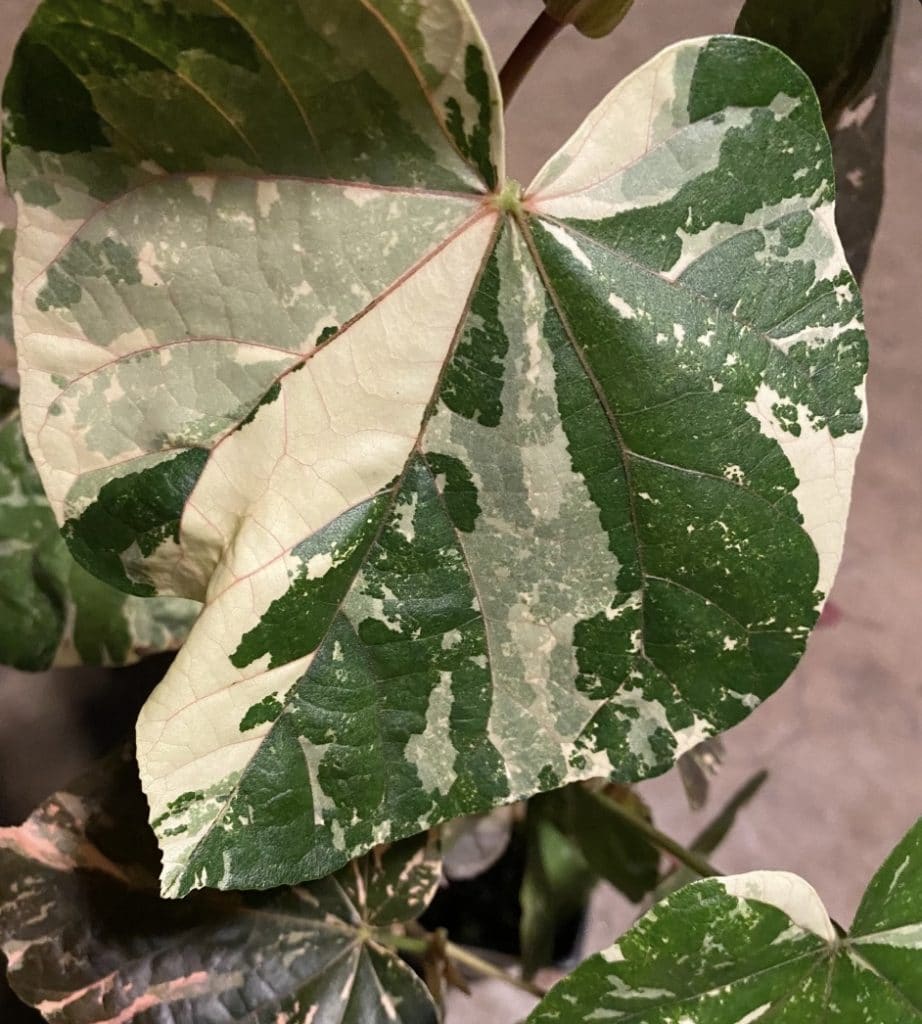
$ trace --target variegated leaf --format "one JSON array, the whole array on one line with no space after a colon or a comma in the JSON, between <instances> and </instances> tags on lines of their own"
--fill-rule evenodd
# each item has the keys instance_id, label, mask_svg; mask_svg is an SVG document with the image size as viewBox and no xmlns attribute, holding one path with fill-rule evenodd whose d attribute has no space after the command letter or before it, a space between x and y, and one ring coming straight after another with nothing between
<instances>
[{"instance_id":1,"label":"variegated leaf","mask_svg":"<svg viewBox=\"0 0 922 1024\"><path fill-rule=\"evenodd\" d=\"M735 26L736 33L763 40L783 50L805 70L814 85L830 128L834 127L840 113L860 92L873 73L883 49L893 15L893 0L838 0L832 3L803 4L795 0L745 0Z\"/></svg>"},{"instance_id":2,"label":"variegated leaf","mask_svg":"<svg viewBox=\"0 0 922 1024\"><path fill-rule=\"evenodd\" d=\"M179 598L140 598L123 593L91 575L74 560L63 540L24 442L18 411L0 422L0 664L30 671L78 665L126 665L152 653L175 650L185 638L199 608L198 603Z\"/></svg>"},{"instance_id":3,"label":"variegated leaf","mask_svg":"<svg viewBox=\"0 0 922 1024\"><path fill-rule=\"evenodd\" d=\"M849 935L839 936L815 890L798 876L782 872L761 871L692 883L655 907L613 946L587 961L554 988L528 1019L528 1024L578 1024L590 1020L645 1024L754 1024L911 1024L922 1020L922 818L892 852L867 889Z\"/></svg>"},{"instance_id":4,"label":"variegated leaf","mask_svg":"<svg viewBox=\"0 0 922 1024\"><path fill-rule=\"evenodd\" d=\"M843 0L833 3L802 4L799 0L746 0L736 25L736 31L778 46L808 73L820 99L825 121L832 136L837 186L837 223L849 264L859 283L865 272L882 207L887 109L895 19L893 0Z\"/></svg>"},{"instance_id":5,"label":"variegated leaf","mask_svg":"<svg viewBox=\"0 0 922 1024\"><path fill-rule=\"evenodd\" d=\"M13 350L10 326L10 293L14 231L0 231L0 664L33 671L78 664L115 665L130 663L147 654L175 649L184 639L199 607L195 602L174 598L139 599L108 586L82 568L69 553L48 503L39 476L25 446L17 406L18 396L12 369L15 360L5 358Z\"/></svg>"},{"instance_id":6,"label":"variegated leaf","mask_svg":"<svg viewBox=\"0 0 922 1024\"><path fill-rule=\"evenodd\" d=\"M376 939L376 929L415 918L428 904L440 877L438 852L421 836L374 853L337 874L309 886L248 895L198 894L183 901L163 901L157 895L157 851L145 820L146 811L132 758L112 758L75 786L52 797L20 827L0 830L0 947L7 958L10 983L21 999L39 1009L49 1024L150 1024L154 1022L269 1024L435 1024L437 1013L424 987L411 970Z\"/></svg>"},{"instance_id":7,"label":"variegated leaf","mask_svg":"<svg viewBox=\"0 0 922 1024\"><path fill-rule=\"evenodd\" d=\"M684 750L736 722L779 686L797 661L838 563L861 420L865 348L859 299L832 226L833 173L815 97L802 73L774 49L732 37L690 41L666 51L615 90L525 192L503 179L497 80L475 25L461 0L350 0L267 7L248 0L146 4L81 0L81 31L67 24L73 0L46 0L19 50L7 92L10 173L22 220L15 295L28 436L74 553L104 579L139 593L183 593L207 602L189 641L138 722L141 769L164 854L163 891L176 896L200 885L257 887L324 875L374 843L594 774L638 779L667 769ZM38 69L50 48L94 142L89 152L51 129L56 92Z\"/></svg>"}]
</instances>

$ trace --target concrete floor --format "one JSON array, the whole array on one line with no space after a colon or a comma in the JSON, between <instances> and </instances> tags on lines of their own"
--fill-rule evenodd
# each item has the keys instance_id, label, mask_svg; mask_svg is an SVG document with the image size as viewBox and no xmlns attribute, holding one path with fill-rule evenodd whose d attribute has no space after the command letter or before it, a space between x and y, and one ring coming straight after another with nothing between
<instances>
[{"instance_id":1,"label":"concrete floor","mask_svg":"<svg viewBox=\"0 0 922 1024\"><path fill-rule=\"evenodd\" d=\"M859 465L845 557L832 597L843 614L838 622L818 630L798 671L777 695L725 738L729 758L713 789L712 807L758 768L768 768L770 779L714 859L727 872L773 867L801 873L817 887L835 918L848 925L871 873L922 810L922 633L916 624L922 603L922 358L916 349L922 317L922 216L918 188L922 159L922 6L904 2L897 37L887 155L887 196L878 238L864 290L873 361L869 384L871 419ZM509 118L510 174L525 181L617 80L671 41L731 29L740 0L668 1L657 5L639 2L612 37L593 43L570 31L561 36L520 91ZM0 678L0 782L22 810L65 779L89 755L74 713L94 701L100 686L92 677L24 677L8 672ZM471 0L500 64L541 6L535 0ZM685 840L695 833L708 813L689 813L675 772L641 786L661 828ZM524 1015L529 1003L491 984L479 986L474 1002L458 999L451 1020L506 1023ZM595 898L587 936L587 952L607 945L631 922L632 910L604 889ZM0 74L11 46L35 0L0 0Z\"/></svg>"}]
</instances>

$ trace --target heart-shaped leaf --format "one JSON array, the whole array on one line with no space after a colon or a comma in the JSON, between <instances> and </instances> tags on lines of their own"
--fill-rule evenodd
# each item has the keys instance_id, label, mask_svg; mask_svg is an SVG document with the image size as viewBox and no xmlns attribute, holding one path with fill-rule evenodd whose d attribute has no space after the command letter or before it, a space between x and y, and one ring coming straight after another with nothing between
<instances>
[{"instance_id":1,"label":"heart-shaped leaf","mask_svg":"<svg viewBox=\"0 0 922 1024\"><path fill-rule=\"evenodd\" d=\"M215 1021L266 1024L340 1021L346 1024L436 1024L436 1011L421 981L378 939L377 930L418 917L428 903L440 878L439 855L424 837L407 840L350 865L337 875L304 887L243 896L208 893L177 902L157 897L157 851L145 821L146 809L132 758L113 756L73 787L48 799L20 828L0 829L0 947L7 958L10 983L21 999L38 1008L50 1024L141 1024L156 1020L211 1024Z\"/></svg>"},{"instance_id":2,"label":"heart-shaped leaf","mask_svg":"<svg viewBox=\"0 0 922 1024\"><path fill-rule=\"evenodd\" d=\"M775 49L730 36L683 43L664 52L613 91L525 193L503 177L497 77L465 4L456 0L263 3L117 2L46 0L20 46L7 90L9 169L21 216L15 297L28 436L73 552L104 579L139 593L179 593L205 600L204 614L139 720L139 761L164 855L163 892L177 896L196 886L263 887L326 874L375 843L595 774L632 779L664 771L686 749L739 720L782 683L797 661L838 563L861 420L865 346L859 298L832 226L833 172L816 99L804 75Z\"/></svg>"},{"instance_id":3,"label":"heart-shaped leaf","mask_svg":"<svg viewBox=\"0 0 922 1024\"><path fill-rule=\"evenodd\" d=\"M78 564L66 547L25 444L18 412L18 393L13 376L3 376L15 361L5 355L13 352L10 313L14 230L6 229L0 232L0 664L31 671L78 664L119 665L132 662L147 654L174 649L183 641L199 607L185 599L157 598L145 600L127 595L101 582Z\"/></svg>"},{"instance_id":4,"label":"heart-shaped leaf","mask_svg":"<svg viewBox=\"0 0 922 1024\"><path fill-rule=\"evenodd\" d=\"M887 859L868 887L849 935L839 938L818 895L803 879L789 873L764 871L692 883L656 906L615 945L586 961L569 977L555 987L528 1019L528 1024L580 1024L589 1019L641 1024L680 1021L684 1024L739 1024L764 1020L773 1024L907 1024L922 1020L922 818Z\"/></svg>"}]
</instances>

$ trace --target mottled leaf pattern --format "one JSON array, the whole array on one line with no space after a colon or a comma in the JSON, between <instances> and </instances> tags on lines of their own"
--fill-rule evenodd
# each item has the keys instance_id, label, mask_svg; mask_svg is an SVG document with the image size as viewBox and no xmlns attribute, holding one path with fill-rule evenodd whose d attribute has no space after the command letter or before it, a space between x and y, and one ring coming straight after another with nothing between
<instances>
[{"instance_id":1,"label":"mottled leaf pattern","mask_svg":"<svg viewBox=\"0 0 922 1024\"><path fill-rule=\"evenodd\" d=\"M435 1024L437 1012L418 978L389 950L375 941L374 929L415 918L428 904L439 878L439 856L424 837L408 840L350 865L337 875L308 886L249 895L199 894L178 903L157 898L157 851L145 820L145 807L132 758L113 757L75 786L50 798L22 827L0 830L0 947L7 958L11 986L24 1001L38 1008L50 1024L149 1024L155 1022L269 1024Z\"/></svg>"},{"instance_id":2,"label":"mottled leaf pattern","mask_svg":"<svg viewBox=\"0 0 922 1024\"><path fill-rule=\"evenodd\" d=\"M667 49L613 92L525 192L503 178L496 73L461 0L308 0L271 6L240 0L144 4L82 0L75 30L71 0L46 0L19 50L8 88L8 166L21 213L16 289L26 431L73 552L96 575L135 594L185 594L206 603L187 644L140 717L141 772L164 855L163 892L178 896L200 886L260 888L325 875L374 844L592 775L634 779L664 771L687 749L739 720L780 685L798 659L838 563L861 419L865 348L859 297L832 226L833 168L815 97L802 73L774 49L726 36ZM80 145L60 125L47 52L84 122Z\"/></svg>"},{"instance_id":3,"label":"mottled leaf pattern","mask_svg":"<svg viewBox=\"0 0 922 1024\"><path fill-rule=\"evenodd\" d=\"M804 5L797 0L746 0L738 20L735 31L769 42L785 52L808 73L821 101L824 118L832 136L837 189L837 225L851 269L860 282L866 269L883 202L886 121L895 17L892 0L841 0Z\"/></svg>"},{"instance_id":4,"label":"mottled leaf pattern","mask_svg":"<svg viewBox=\"0 0 922 1024\"><path fill-rule=\"evenodd\" d=\"M112 665L128 664L147 654L175 649L184 639L199 607L186 599L157 598L145 601L129 596L101 582L76 563L63 540L24 441L17 405L18 391L15 378L12 341L10 308L14 230L0 231L0 664L31 671L81 664Z\"/></svg>"},{"instance_id":5,"label":"mottled leaf pattern","mask_svg":"<svg viewBox=\"0 0 922 1024\"><path fill-rule=\"evenodd\" d=\"M768 42L787 53L809 76L816 90L829 126L833 127L839 114L855 97L868 81L878 61L892 18L893 0L826 0L813 4L803 4L795 0L745 0L735 26L735 32Z\"/></svg>"},{"instance_id":6,"label":"mottled leaf pattern","mask_svg":"<svg viewBox=\"0 0 922 1024\"><path fill-rule=\"evenodd\" d=\"M184 640L200 606L194 602L177 598L138 599L113 588L83 569L68 551L46 498L40 480L25 445L18 413L13 413L0 423L0 663L28 671L77 665L125 665L149 654L176 649Z\"/></svg>"},{"instance_id":7,"label":"mottled leaf pattern","mask_svg":"<svg viewBox=\"0 0 922 1024\"><path fill-rule=\"evenodd\" d=\"M909 1024L922 1020L922 818L887 859L868 887L849 935L839 938L818 896L804 880L788 873L763 871L692 883L655 907L615 945L593 957L553 989L528 1019L529 1024L580 1024L588 1019L639 1024L769 1024Z\"/></svg>"}]
</instances>

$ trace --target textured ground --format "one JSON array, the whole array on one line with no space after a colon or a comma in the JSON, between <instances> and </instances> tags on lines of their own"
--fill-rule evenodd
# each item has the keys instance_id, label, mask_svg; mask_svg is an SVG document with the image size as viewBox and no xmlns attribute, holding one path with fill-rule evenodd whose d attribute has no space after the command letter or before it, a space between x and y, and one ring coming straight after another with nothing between
<instances>
[{"instance_id":1,"label":"textured ground","mask_svg":"<svg viewBox=\"0 0 922 1024\"><path fill-rule=\"evenodd\" d=\"M873 360L869 388L871 421L860 461L845 559L832 597L843 617L816 633L800 669L782 691L726 737L729 760L714 790L718 800L759 767L770 769L770 780L715 860L726 872L768 867L797 871L815 883L836 919L848 923L869 875L922 809L922 637L915 621L922 603L922 478L922 357L917 351L922 310L918 268L922 257L922 207L917 188L922 159L922 7L905 2L897 41L887 159L887 197L881 229L864 289ZM510 117L511 173L525 181L620 77L672 40L730 29L740 0L703 0L696 4L638 4L612 38L594 43L568 32L560 38L519 94ZM104 705L99 697L121 685L118 678L102 682L92 675L30 677L5 672L0 680L0 816L11 821L71 774L90 756L84 722ZM536 0L472 0L500 62L540 7ZM701 824L687 809L673 773L643 786L661 827L687 839ZM590 949L606 944L630 922L630 909L604 891L596 900L586 940ZM0 0L0 73L5 72L7 55L35 0ZM509 1021L528 1004L497 1004L498 993L489 985L478 996L493 1002L495 1018L468 1003L459 1004L455 1021Z\"/></svg>"}]
</instances>

